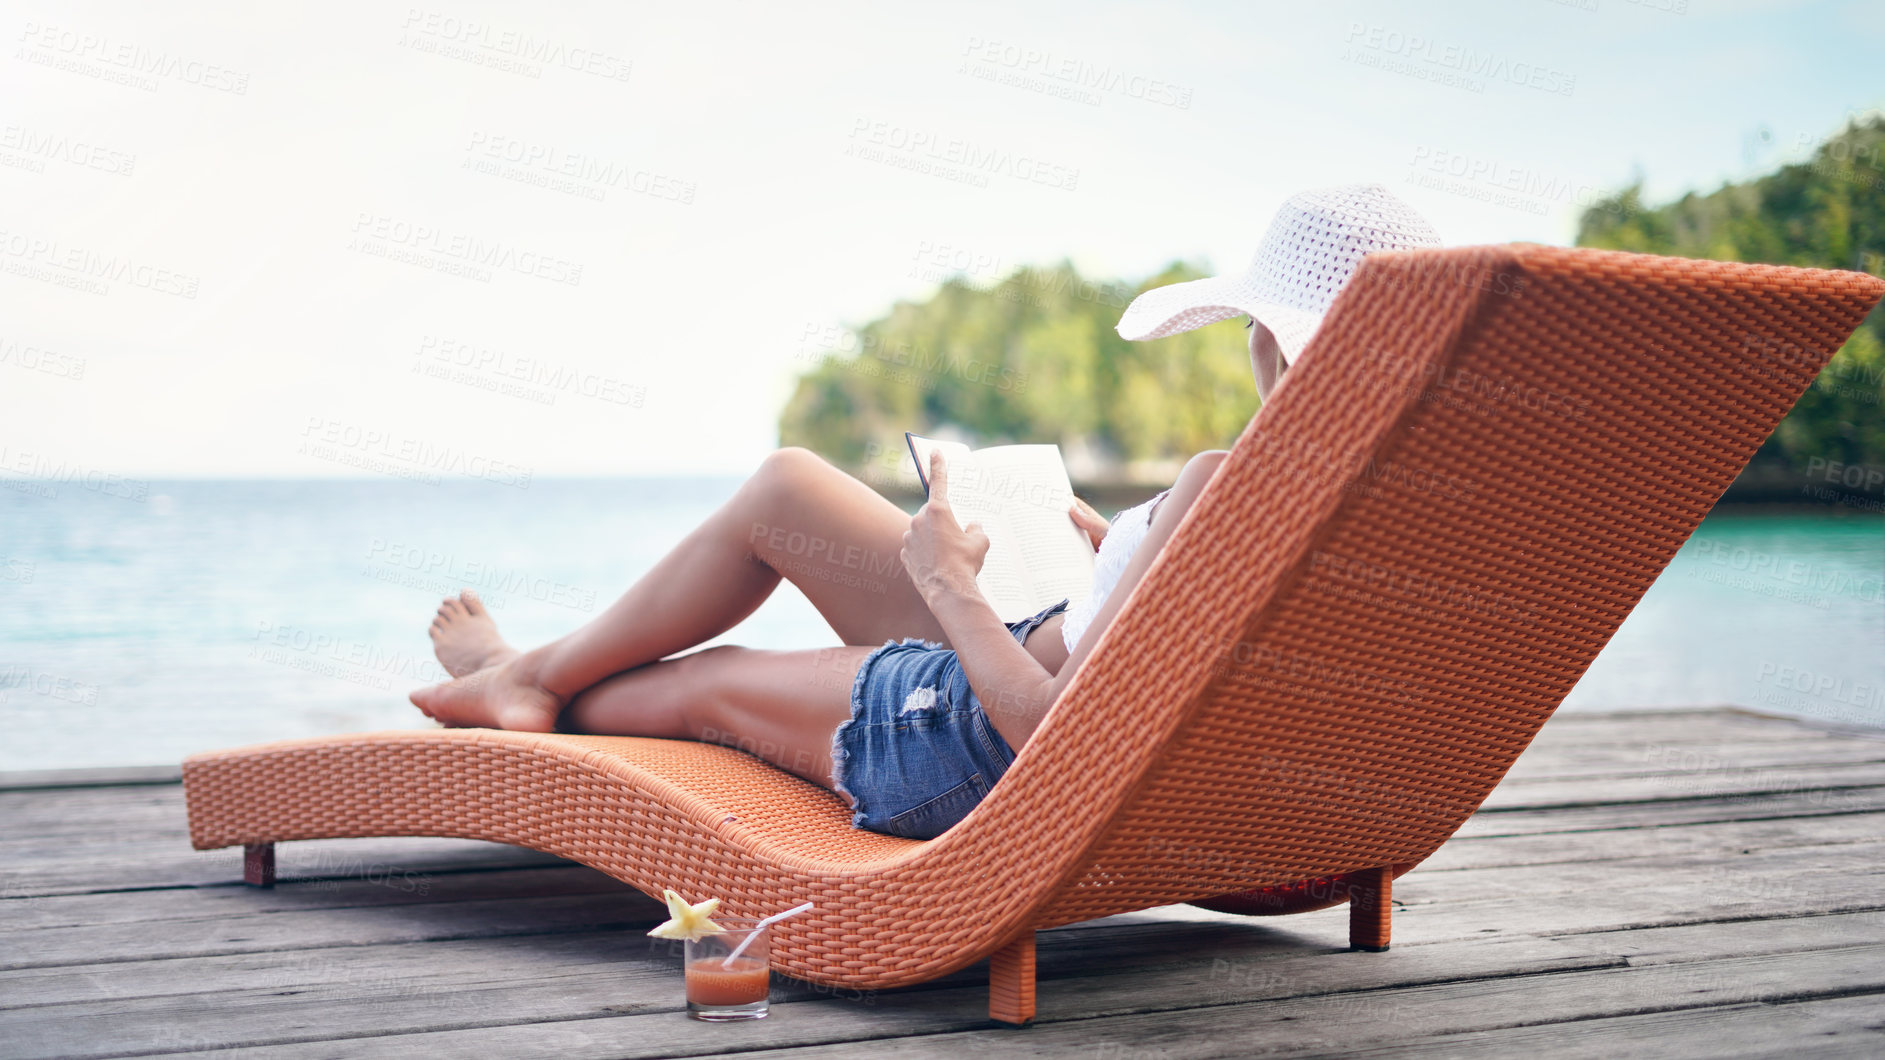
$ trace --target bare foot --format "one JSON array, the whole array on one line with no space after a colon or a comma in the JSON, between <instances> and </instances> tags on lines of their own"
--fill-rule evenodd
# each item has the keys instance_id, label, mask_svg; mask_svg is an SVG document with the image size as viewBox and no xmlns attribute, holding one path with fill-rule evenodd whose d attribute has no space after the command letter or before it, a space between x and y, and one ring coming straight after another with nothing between
<instances>
[{"instance_id":1,"label":"bare foot","mask_svg":"<svg viewBox=\"0 0 1885 1060\"><path fill-rule=\"evenodd\" d=\"M519 654L498 633L493 619L475 592L467 588L457 597L447 597L442 603L429 630L438 660L452 677L464 677L512 658Z\"/></svg>"},{"instance_id":2,"label":"bare foot","mask_svg":"<svg viewBox=\"0 0 1885 1060\"><path fill-rule=\"evenodd\" d=\"M448 727L482 727L532 732L552 732L564 705L558 697L540 686L527 671L526 660L512 652L512 656L484 669L411 693L409 698L421 711Z\"/></svg>"}]
</instances>

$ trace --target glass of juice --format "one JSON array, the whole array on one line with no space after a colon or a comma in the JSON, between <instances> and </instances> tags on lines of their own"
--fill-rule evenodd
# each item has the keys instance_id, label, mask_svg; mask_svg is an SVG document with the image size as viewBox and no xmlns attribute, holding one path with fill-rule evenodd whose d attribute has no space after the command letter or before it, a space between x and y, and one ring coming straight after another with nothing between
<instances>
[{"instance_id":1,"label":"glass of juice","mask_svg":"<svg viewBox=\"0 0 1885 1060\"><path fill-rule=\"evenodd\" d=\"M715 1021L765 1018L769 1010L770 961L768 931L753 918L717 917L713 921L724 928L724 932L685 942L684 966L688 1012L693 1019ZM727 958L743 943L747 943L729 966Z\"/></svg>"}]
</instances>

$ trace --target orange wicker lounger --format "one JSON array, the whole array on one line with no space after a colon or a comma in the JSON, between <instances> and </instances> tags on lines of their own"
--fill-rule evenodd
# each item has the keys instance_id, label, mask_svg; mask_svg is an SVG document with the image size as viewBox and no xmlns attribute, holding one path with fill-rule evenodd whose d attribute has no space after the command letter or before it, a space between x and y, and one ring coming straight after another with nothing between
<instances>
[{"instance_id":1,"label":"orange wicker lounger","mask_svg":"<svg viewBox=\"0 0 1885 1060\"><path fill-rule=\"evenodd\" d=\"M730 748L674 741L440 729L299 740L193 756L183 766L194 846L247 845L250 882L269 882L275 841L360 836L463 836L528 846L591 865L644 891L723 896L729 914L766 914L809 899L816 909L775 927L774 966L806 981L866 989L912 985L990 957L991 1015L1015 1024L1033 1017L1035 930L1180 901L1249 914L1287 913L1350 902L1352 946L1387 948L1390 880L1432 854L1483 801L1715 501L1885 289L1863 274L1516 245L1382 254L1367 259L1274 399L1265 405L1006 777L965 821L924 843L853 830L840 798Z\"/></svg>"}]
</instances>

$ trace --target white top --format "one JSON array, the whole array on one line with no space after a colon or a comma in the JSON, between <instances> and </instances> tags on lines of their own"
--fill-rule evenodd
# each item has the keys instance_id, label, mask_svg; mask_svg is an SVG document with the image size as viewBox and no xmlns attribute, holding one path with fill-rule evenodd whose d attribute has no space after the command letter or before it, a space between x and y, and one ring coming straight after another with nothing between
<instances>
[{"instance_id":1,"label":"white top","mask_svg":"<svg viewBox=\"0 0 1885 1060\"><path fill-rule=\"evenodd\" d=\"M1061 628L1064 644L1071 653L1118 583L1132 557L1146 536L1153 507L1171 491L1165 490L1140 505L1119 512L1111 522L1095 558L1092 589L1086 598L1068 609Z\"/></svg>"}]
</instances>

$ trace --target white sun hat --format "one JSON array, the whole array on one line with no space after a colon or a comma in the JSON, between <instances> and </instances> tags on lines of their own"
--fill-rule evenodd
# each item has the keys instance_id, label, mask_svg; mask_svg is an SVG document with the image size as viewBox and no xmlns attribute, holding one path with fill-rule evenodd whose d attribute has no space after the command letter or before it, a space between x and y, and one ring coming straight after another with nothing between
<instances>
[{"instance_id":1,"label":"white sun hat","mask_svg":"<svg viewBox=\"0 0 1885 1060\"><path fill-rule=\"evenodd\" d=\"M1377 183L1305 191L1289 198L1275 215L1249 267L1239 276L1221 276L1159 287L1142 293L1128 306L1116 328L1121 337L1134 342L1164 337L1240 315L1249 315L1270 329L1287 360L1294 361L1319 326L1324 313L1367 253L1439 246L1438 234L1420 215Z\"/></svg>"}]
</instances>

